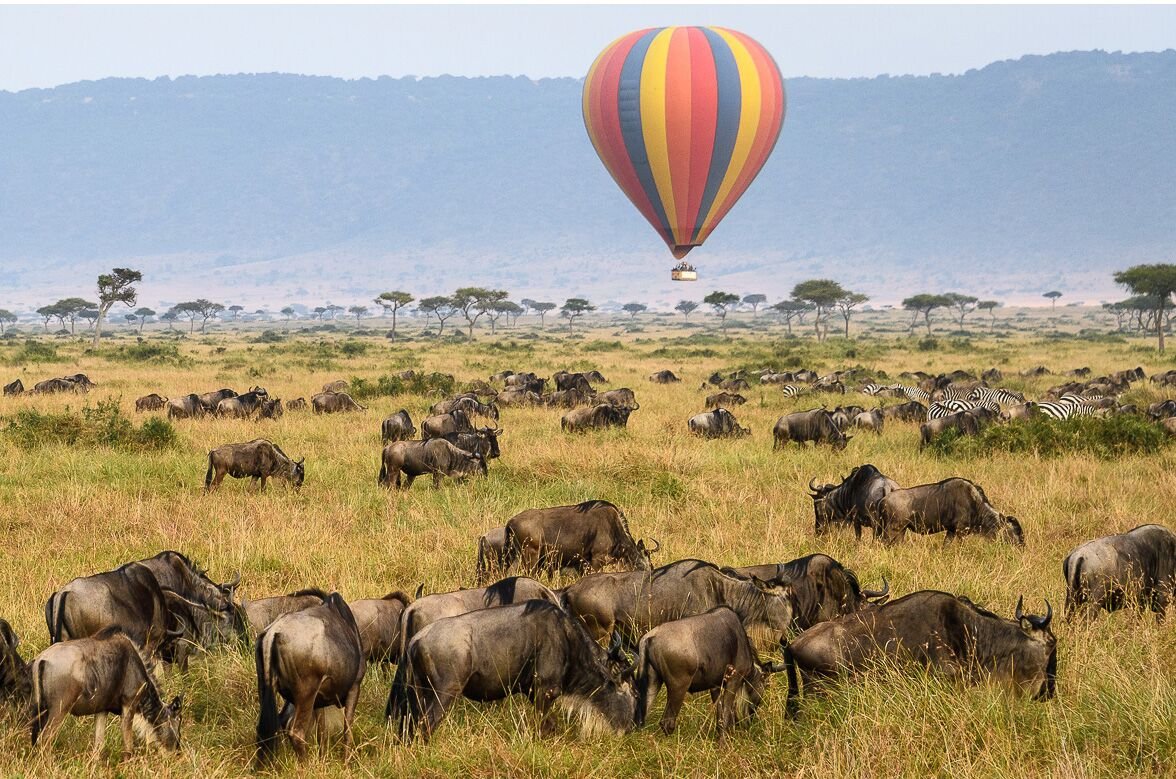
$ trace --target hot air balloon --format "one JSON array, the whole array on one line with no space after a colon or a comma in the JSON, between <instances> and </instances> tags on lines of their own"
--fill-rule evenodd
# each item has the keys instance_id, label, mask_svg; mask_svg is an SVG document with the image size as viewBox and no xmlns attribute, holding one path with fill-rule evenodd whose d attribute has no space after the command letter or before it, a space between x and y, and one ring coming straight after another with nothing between
<instances>
[{"instance_id":1,"label":"hot air balloon","mask_svg":"<svg viewBox=\"0 0 1176 779\"><path fill-rule=\"evenodd\" d=\"M774 60L758 43L740 32L714 27L666 27L633 32L614 41L595 60L586 78L583 93L583 118L595 150L618 185L666 242L676 259L682 260L691 249L702 244L754 179L774 148L786 113L783 82ZM682 261L672 273L675 280L697 279L693 267Z\"/></svg>"}]
</instances>

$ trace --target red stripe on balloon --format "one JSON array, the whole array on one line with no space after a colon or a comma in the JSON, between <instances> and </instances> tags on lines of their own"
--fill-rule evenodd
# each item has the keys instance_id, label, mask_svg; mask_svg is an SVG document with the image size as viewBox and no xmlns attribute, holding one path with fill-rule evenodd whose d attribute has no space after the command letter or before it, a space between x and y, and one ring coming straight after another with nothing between
<instances>
[{"instance_id":1,"label":"red stripe on balloon","mask_svg":"<svg viewBox=\"0 0 1176 779\"><path fill-rule=\"evenodd\" d=\"M688 229L684 238L688 243L696 231L700 220L706 215L699 214L714 150L718 103L718 88L713 54L705 34L696 27L690 27L687 42L689 48L690 66L693 77L691 85L691 103L693 111L690 150L688 197L678 208L681 221Z\"/></svg>"},{"instance_id":2,"label":"red stripe on balloon","mask_svg":"<svg viewBox=\"0 0 1176 779\"><path fill-rule=\"evenodd\" d=\"M692 111L691 64L687 29L679 27L672 32L668 48L665 76L665 107L667 146L670 166L670 180L675 208L674 223L670 225L676 243L688 241L690 233L686 214L689 192L692 148Z\"/></svg>"}]
</instances>

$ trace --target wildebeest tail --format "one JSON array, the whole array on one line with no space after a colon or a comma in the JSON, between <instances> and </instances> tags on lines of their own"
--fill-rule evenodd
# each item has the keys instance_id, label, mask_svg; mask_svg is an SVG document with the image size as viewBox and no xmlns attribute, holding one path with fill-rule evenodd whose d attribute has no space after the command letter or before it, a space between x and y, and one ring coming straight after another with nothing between
<instances>
[{"instance_id":1,"label":"wildebeest tail","mask_svg":"<svg viewBox=\"0 0 1176 779\"><path fill-rule=\"evenodd\" d=\"M657 687L657 672L647 661L647 649L648 641L640 641L635 666L634 690L636 697L636 704L634 708L634 721L635 727L640 728L644 727L648 711L652 708L653 700Z\"/></svg>"},{"instance_id":2,"label":"wildebeest tail","mask_svg":"<svg viewBox=\"0 0 1176 779\"><path fill-rule=\"evenodd\" d=\"M273 677L277 660L277 636L265 632L256 643L255 657L260 710L256 736L257 760L259 764L265 764L272 758L277 748L280 725L277 703L276 681Z\"/></svg>"},{"instance_id":3,"label":"wildebeest tail","mask_svg":"<svg viewBox=\"0 0 1176 779\"><path fill-rule=\"evenodd\" d=\"M205 483L205 488L210 490L214 474L213 455L211 451L208 456L208 467L206 472Z\"/></svg>"},{"instance_id":4,"label":"wildebeest tail","mask_svg":"<svg viewBox=\"0 0 1176 779\"><path fill-rule=\"evenodd\" d=\"M521 550L516 533L508 523L505 528L504 537L504 546L502 556L502 574L511 569L521 554Z\"/></svg>"},{"instance_id":5,"label":"wildebeest tail","mask_svg":"<svg viewBox=\"0 0 1176 779\"><path fill-rule=\"evenodd\" d=\"M486 551L487 542L485 537L480 537L477 544L476 567L475 571L476 575L476 585L481 586L484 582L487 574L486 555Z\"/></svg>"},{"instance_id":6,"label":"wildebeest tail","mask_svg":"<svg viewBox=\"0 0 1176 779\"><path fill-rule=\"evenodd\" d=\"M386 486L388 483L388 468L386 458L381 450L381 466L378 475L377 484L381 486Z\"/></svg>"},{"instance_id":7,"label":"wildebeest tail","mask_svg":"<svg viewBox=\"0 0 1176 779\"><path fill-rule=\"evenodd\" d=\"M786 667L787 681L788 687L786 701L786 713L791 716L796 714L798 706L798 678L795 659L789 644L782 641L781 648Z\"/></svg>"},{"instance_id":8,"label":"wildebeest tail","mask_svg":"<svg viewBox=\"0 0 1176 779\"><path fill-rule=\"evenodd\" d=\"M43 678L45 662L37 658L34 662L32 670L32 692L30 705L31 723L31 742L35 747L47 722L49 713L48 705L44 698Z\"/></svg>"},{"instance_id":9,"label":"wildebeest tail","mask_svg":"<svg viewBox=\"0 0 1176 779\"><path fill-rule=\"evenodd\" d=\"M400 658L388 698L385 714L387 721L395 721L395 731L402 740L410 740L415 734L416 721L419 716L420 707L413 690L412 660L404 653Z\"/></svg>"},{"instance_id":10,"label":"wildebeest tail","mask_svg":"<svg viewBox=\"0 0 1176 779\"><path fill-rule=\"evenodd\" d=\"M68 591L60 591L52 595L46 604L46 624L50 636L51 644L61 642L68 631L68 627L65 623L65 605Z\"/></svg>"},{"instance_id":11,"label":"wildebeest tail","mask_svg":"<svg viewBox=\"0 0 1176 779\"><path fill-rule=\"evenodd\" d=\"M1082 586L1082 571L1084 559L1080 554L1071 566L1072 555L1066 558L1063 563L1063 574L1067 583L1067 590L1065 602L1066 606L1066 617L1070 616L1072 608L1084 601Z\"/></svg>"}]
</instances>

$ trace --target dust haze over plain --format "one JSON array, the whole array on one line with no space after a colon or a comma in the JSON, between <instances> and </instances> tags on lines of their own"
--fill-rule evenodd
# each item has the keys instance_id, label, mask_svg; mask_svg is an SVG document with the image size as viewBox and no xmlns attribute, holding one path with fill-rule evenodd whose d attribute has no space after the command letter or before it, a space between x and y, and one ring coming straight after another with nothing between
<instances>
[{"instance_id":1,"label":"dust haze over plain","mask_svg":"<svg viewBox=\"0 0 1176 779\"><path fill-rule=\"evenodd\" d=\"M1124 297L1108 277L1129 263L1168 260L1176 243L1176 52L1133 54L1090 52L1025 57L968 70L994 60L1067 48L1164 49L1176 27L1174 9L1052 8L442 8L456 23L440 38L441 12L412 7L339 9L7 8L0 10L0 88L0 117L6 136L0 154L0 303L32 305L90 289L94 273L119 263L144 269L147 296L176 299L201 295L254 305L361 301L396 286L427 295L468 283L493 284L527 297L585 294L601 302L633 299L665 304L715 288L781 297L803 278L828 275L885 303L917 291L955 290L1035 303L1045 288L1061 288L1070 300ZM628 29L663 23L715 23L743 29L766 44L788 80L789 110L780 142L761 175L704 247L690 255L705 273L696 287L669 284L669 253L600 167L580 122L579 78L366 78L385 74L522 72L531 76L581 74L601 47ZM277 75L183 76L238 71L295 71L347 78ZM151 77L85 81L47 89L21 89L113 75ZM308 27L317 29L320 46L305 46ZM904 72L959 75L875 77ZM802 74L875 78L798 78Z\"/></svg>"}]
</instances>

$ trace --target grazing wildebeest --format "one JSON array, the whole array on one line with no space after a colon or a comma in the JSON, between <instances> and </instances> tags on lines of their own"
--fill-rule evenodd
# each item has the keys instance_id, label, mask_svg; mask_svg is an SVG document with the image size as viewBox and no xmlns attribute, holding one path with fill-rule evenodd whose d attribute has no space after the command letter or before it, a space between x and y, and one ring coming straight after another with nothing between
<instances>
[{"instance_id":1,"label":"grazing wildebeest","mask_svg":"<svg viewBox=\"0 0 1176 779\"><path fill-rule=\"evenodd\" d=\"M711 411L692 416L688 421L688 428L692 434L707 438L742 437L752 434L750 428L741 427L732 413L724 408L717 408Z\"/></svg>"},{"instance_id":2,"label":"grazing wildebeest","mask_svg":"<svg viewBox=\"0 0 1176 779\"><path fill-rule=\"evenodd\" d=\"M961 435L978 435L982 429L982 425L991 412L985 409L976 408L961 411L937 418L930 418L920 426L920 451L934 440L934 439L948 430L955 430Z\"/></svg>"},{"instance_id":3,"label":"grazing wildebeest","mask_svg":"<svg viewBox=\"0 0 1176 779\"><path fill-rule=\"evenodd\" d=\"M400 653L404 652L412 638L427 626L443 619L481 609L495 608L531 600L543 600L555 604L559 604L559 595L533 578L512 575L486 587L431 594L419 598L404 610L400 623Z\"/></svg>"},{"instance_id":4,"label":"grazing wildebeest","mask_svg":"<svg viewBox=\"0 0 1176 779\"><path fill-rule=\"evenodd\" d=\"M306 410L308 405L304 397L299 397L285 402L285 409L288 411L302 411Z\"/></svg>"},{"instance_id":5,"label":"grazing wildebeest","mask_svg":"<svg viewBox=\"0 0 1176 779\"><path fill-rule=\"evenodd\" d=\"M169 399L166 406L168 419L201 417L206 413L205 406L201 403L199 395L192 393L185 396Z\"/></svg>"},{"instance_id":6,"label":"grazing wildebeest","mask_svg":"<svg viewBox=\"0 0 1176 779\"><path fill-rule=\"evenodd\" d=\"M817 487L811 479L809 485L815 516L815 534L822 535L833 523L853 525L856 536L860 541L862 523L873 528L874 522L867 517L864 523L858 518L867 516L870 506L894 490L900 488L897 482L885 476L872 464L865 464L854 468L838 485L828 484Z\"/></svg>"},{"instance_id":7,"label":"grazing wildebeest","mask_svg":"<svg viewBox=\"0 0 1176 779\"><path fill-rule=\"evenodd\" d=\"M882 411L883 419L894 419L905 422L920 422L926 421L927 407L917 401L912 400L907 402L893 406L886 407Z\"/></svg>"},{"instance_id":8,"label":"grazing wildebeest","mask_svg":"<svg viewBox=\"0 0 1176 779\"><path fill-rule=\"evenodd\" d=\"M740 720L750 719L761 703L769 674L787 670L789 678L787 700L790 705L796 693L796 676L789 651L785 653L785 664L761 663L737 614L726 606L719 606L702 614L664 623L651 630L639 641L634 686L636 694L635 726L644 727L661 686L667 687L667 703L659 726L666 735L675 732L677 719L687 693L709 692L716 709L716 733L719 740Z\"/></svg>"},{"instance_id":9,"label":"grazing wildebeest","mask_svg":"<svg viewBox=\"0 0 1176 779\"><path fill-rule=\"evenodd\" d=\"M852 418L851 423L853 427L868 430L877 434L883 433L884 419L881 408L876 408L869 411L861 412Z\"/></svg>"},{"instance_id":10,"label":"grazing wildebeest","mask_svg":"<svg viewBox=\"0 0 1176 779\"><path fill-rule=\"evenodd\" d=\"M255 654L260 710L257 728L258 765L265 765L275 756L281 731L285 731L298 758L303 761L307 755L307 732L317 709L331 706L343 709L343 738L346 749L352 746L352 722L366 665L358 628L350 608L338 593L331 593L320 605L285 615L274 622L258 636ZM279 694L286 701L279 716L278 705Z\"/></svg>"},{"instance_id":11,"label":"grazing wildebeest","mask_svg":"<svg viewBox=\"0 0 1176 779\"><path fill-rule=\"evenodd\" d=\"M544 392L548 379L539 377L533 372L517 373L507 377L504 382L506 387L528 392L532 392L540 395Z\"/></svg>"},{"instance_id":12,"label":"grazing wildebeest","mask_svg":"<svg viewBox=\"0 0 1176 779\"><path fill-rule=\"evenodd\" d=\"M1148 405L1148 414L1154 419L1161 420L1176 416L1176 399L1168 399L1155 403Z\"/></svg>"},{"instance_id":13,"label":"grazing wildebeest","mask_svg":"<svg viewBox=\"0 0 1176 779\"><path fill-rule=\"evenodd\" d=\"M471 454L442 438L435 438L424 441L405 441L391 442L384 447L378 479L379 485L399 489L409 489L417 476L432 475L434 489L440 487L442 477L447 476L460 482L470 475L487 475L486 460L477 454ZM401 473L406 477L402 486Z\"/></svg>"},{"instance_id":14,"label":"grazing wildebeest","mask_svg":"<svg viewBox=\"0 0 1176 779\"><path fill-rule=\"evenodd\" d=\"M215 413L217 407L221 400L236 397L237 393L233 390L228 388L222 388L220 390L204 393L197 396L204 413Z\"/></svg>"},{"instance_id":15,"label":"grazing wildebeest","mask_svg":"<svg viewBox=\"0 0 1176 779\"><path fill-rule=\"evenodd\" d=\"M240 605L250 632L254 635L259 634L279 617L321 604L329 594L319 588L306 588L284 595L267 597L251 601L243 600Z\"/></svg>"},{"instance_id":16,"label":"grazing wildebeest","mask_svg":"<svg viewBox=\"0 0 1176 779\"><path fill-rule=\"evenodd\" d=\"M206 650L243 641L247 638L246 622L242 611L236 607L229 610L216 610L167 588L161 588L168 611L168 630L179 634L176 639L167 646L162 654L164 660L174 664L182 671L187 669L189 659L194 650Z\"/></svg>"},{"instance_id":17,"label":"grazing wildebeest","mask_svg":"<svg viewBox=\"0 0 1176 779\"><path fill-rule=\"evenodd\" d=\"M83 393L88 390L88 385L77 382L70 378L52 378L36 383L32 391L35 394L52 394L66 392Z\"/></svg>"},{"instance_id":18,"label":"grazing wildebeest","mask_svg":"<svg viewBox=\"0 0 1176 779\"><path fill-rule=\"evenodd\" d=\"M465 412L468 417L481 416L497 421L499 417L499 410L494 403L482 403L473 394L455 397L435 404L429 410L429 417L449 414L459 409Z\"/></svg>"},{"instance_id":19,"label":"grazing wildebeest","mask_svg":"<svg viewBox=\"0 0 1176 779\"><path fill-rule=\"evenodd\" d=\"M218 402L215 409L216 416L224 417L247 418L260 408L262 404L268 397L267 391L260 387L254 387L248 392L230 398L226 398Z\"/></svg>"},{"instance_id":20,"label":"grazing wildebeest","mask_svg":"<svg viewBox=\"0 0 1176 779\"><path fill-rule=\"evenodd\" d=\"M508 564L506 546L506 528L503 526L489 530L478 538L476 545L476 585L481 586L488 582L491 572L500 575L506 571Z\"/></svg>"},{"instance_id":21,"label":"grazing wildebeest","mask_svg":"<svg viewBox=\"0 0 1176 779\"><path fill-rule=\"evenodd\" d=\"M635 397L635 393L630 388L619 388L596 394L596 403L608 403L617 406L627 406L636 411L640 406Z\"/></svg>"},{"instance_id":22,"label":"grazing wildebeest","mask_svg":"<svg viewBox=\"0 0 1176 779\"><path fill-rule=\"evenodd\" d=\"M168 749L179 750L182 698L178 696L165 706L149 664L141 654L138 645L117 626L111 625L93 636L53 644L31 661L32 705L31 742L46 749L51 747L67 715L81 716L95 715L94 755L98 755L103 745L108 714L120 716L124 752L133 751L136 731L141 732L147 743L157 743Z\"/></svg>"},{"instance_id":23,"label":"grazing wildebeest","mask_svg":"<svg viewBox=\"0 0 1176 779\"><path fill-rule=\"evenodd\" d=\"M586 395L595 395L595 390L591 385L585 374L580 372L572 373L561 371L551 375L557 391L563 391L575 389Z\"/></svg>"},{"instance_id":24,"label":"grazing wildebeest","mask_svg":"<svg viewBox=\"0 0 1176 779\"><path fill-rule=\"evenodd\" d=\"M228 611L234 607L233 599L240 582L240 572L236 573L230 581L218 584L209 578L204 570L200 568L185 555L177 551L167 550L156 555L136 562L151 571L160 586L171 590L214 609Z\"/></svg>"},{"instance_id":25,"label":"grazing wildebeest","mask_svg":"<svg viewBox=\"0 0 1176 779\"><path fill-rule=\"evenodd\" d=\"M736 392L750 390L750 384L745 380L740 378L738 379L728 379L723 381L719 384L719 388L728 392Z\"/></svg>"},{"instance_id":26,"label":"grazing wildebeest","mask_svg":"<svg viewBox=\"0 0 1176 779\"><path fill-rule=\"evenodd\" d=\"M595 405L604 401L598 401L593 394L589 394L579 389L558 390L541 397L545 406L571 408L588 405Z\"/></svg>"},{"instance_id":27,"label":"grazing wildebeest","mask_svg":"<svg viewBox=\"0 0 1176 779\"><path fill-rule=\"evenodd\" d=\"M384 420L381 425L381 438L382 442L409 440L416 434L416 429L407 410L402 409Z\"/></svg>"},{"instance_id":28,"label":"grazing wildebeest","mask_svg":"<svg viewBox=\"0 0 1176 779\"><path fill-rule=\"evenodd\" d=\"M1011 406L1003 410L1000 414L1000 418L1005 421L1018 420L1027 420L1034 416L1037 412L1036 403L1030 401L1025 403Z\"/></svg>"},{"instance_id":29,"label":"grazing wildebeest","mask_svg":"<svg viewBox=\"0 0 1176 779\"><path fill-rule=\"evenodd\" d=\"M296 489L301 487L305 478L304 458L296 461L289 457L276 445L265 439L256 439L246 443L226 444L209 452L205 482L206 490L217 489L226 474L234 478L250 477L253 483L260 481L260 489L265 490L267 479L272 478L285 480Z\"/></svg>"},{"instance_id":30,"label":"grazing wildebeest","mask_svg":"<svg viewBox=\"0 0 1176 779\"><path fill-rule=\"evenodd\" d=\"M585 378L590 382L605 384L609 383L608 381L599 370L594 369L584 372Z\"/></svg>"},{"instance_id":31,"label":"grazing wildebeest","mask_svg":"<svg viewBox=\"0 0 1176 779\"><path fill-rule=\"evenodd\" d=\"M463 410L458 409L450 413L429 416L422 421L421 428L422 440L428 440L434 438L440 438L455 433L474 432L475 428L469 414Z\"/></svg>"},{"instance_id":32,"label":"grazing wildebeest","mask_svg":"<svg viewBox=\"0 0 1176 779\"><path fill-rule=\"evenodd\" d=\"M814 444L829 443L835 451L844 449L853 436L847 436L838 428L829 412L822 408L783 415L779 418L773 430L773 449L778 449L792 441L802 444L811 440Z\"/></svg>"},{"instance_id":33,"label":"grazing wildebeest","mask_svg":"<svg viewBox=\"0 0 1176 779\"><path fill-rule=\"evenodd\" d=\"M6 396L13 396L22 394L25 388L22 381L19 378L4 386L3 393Z\"/></svg>"},{"instance_id":34,"label":"grazing wildebeest","mask_svg":"<svg viewBox=\"0 0 1176 779\"><path fill-rule=\"evenodd\" d=\"M876 591L862 589L855 574L836 560L824 554L813 554L787 562L729 568L722 568L723 572L744 578L757 579L768 584L789 588L792 608L792 628L800 632L819 622L827 621L872 605L879 605L889 597L889 586L883 576L883 589Z\"/></svg>"},{"instance_id":35,"label":"grazing wildebeest","mask_svg":"<svg viewBox=\"0 0 1176 779\"><path fill-rule=\"evenodd\" d=\"M335 380L324 384L321 391L324 393L344 393L348 391L349 385L346 380Z\"/></svg>"},{"instance_id":36,"label":"grazing wildebeest","mask_svg":"<svg viewBox=\"0 0 1176 779\"><path fill-rule=\"evenodd\" d=\"M650 556L660 545L648 549L643 540L634 540L623 512L613 503L602 500L588 500L579 504L526 510L512 517L506 524L505 550L507 568L518 562L526 571L542 571L551 576L561 569L570 568L580 573L597 570L616 562L627 570L651 570Z\"/></svg>"},{"instance_id":37,"label":"grazing wildebeest","mask_svg":"<svg viewBox=\"0 0 1176 779\"><path fill-rule=\"evenodd\" d=\"M628 419L634 409L626 406L615 406L611 404L606 403L593 406L574 409L566 414L561 419L561 429L566 432L584 432L595 429L602 429L610 427L626 427Z\"/></svg>"},{"instance_id":38,"label":"grazing wildebeest","mask_svg":"<svg viewBox=\"0 0 1176 779\"><path fill-rule=\"evenodd\" d=\"M1014 620L1004 619L977 606L966 598L936 591L919 591L874 609L867 609L809 628L790 644L796 665L807 683L811 679L858 672L871 668L883 659L911 661L967 681L997 680L1037 699L1051 699L1056 691L1056 640L1050 629L1052 610L1048 603L1046 616L1023 615L1019 599Z\"/></svg>"},{"instance_id":39,"label":"grazing wildebeest","mask_svg":"<svg viewBox=\"0 0 1176 779\"><path fill-rule=\"evenodd\" d=\"M442 440L448 441L464 451L473 454L477 454L485 460L500 458L500 449L498 439L504 432L501 428L482 427L470 433L455 433L444 436Z\"/></svg>"},{"instance_id":40,"label":"grazing wildebeest","mask_svg":"<svg viewBox=\"0 0 1176 779\"><path fill-rule=\"evenodd\" d=\"M946 533L945 543L950 543L962 534L977 533L991 539L1001 538L1017 546L1024 546L1023 530L1016 517L1004 515L994 509L983 490L971 481L961 478L951 478L935 483L895 489L871 505L866 512L855 515L857 522L874 521L875 537L890 545L903 540L908 530L921 534Z\"/></svg>"},{"instance_id":41,"label":"grazing wildebeest","mask_svg":"<svg viewBox=\"0 0 1176 779\"><path fill-rule=\"evenodd\" d=\"M363 411L367 408L359 404L348 394L344 392L336 392L334 393L320 393L313 396L311 402L312 408L316 414L324 414L357 411Z\"/></svg>"},{"instance_id":42,"label":"grazing wildebeest","mask_svg":"<svg viewBox=\"0 0 1176 779\"><path fill-rule=\"evenodd\" d=\"M994 383L999 382L1003 380L1003 373L997 368L993 367L982 372L981 377L982 380L987 382Z\"/></svg>"},{"instance_id":43,"label":"grazing wildebeest","mask_svg":"<svg viewBox=\"0 0 1176 779\"><path fill-rule=\"evenodd\" d=\"M655 383L664 384L680 382L682 380L669 370L662 370L654 373L649 376L649 380Z\"/></svg>"},{"instance_id":44,"label":"grazing wildebeest","mask_svg":"<svg viewBox=\"0 0 1176 779\"><path fill-rule=\"evenodd\" d=\"M10 701L20 705L27 703L31 692L31 678L29 664L24 661L19 652L19 638L6 620L0 618L0 703Z\"/></svg>"},{"instance_id":45,"label":"grazing wildebeest","mask_svg":"<svg viewBox=\"0 0 1176 779\"><path fill-rule=\"evenodd\" d=\"M599 639L618 631L626 645L632 647L642 635L655 626L671 620L704 612L716 606L727 605L737 612L746 628L767 634L767 641L774 645L779 643L792 621L792 612L788 589L723 573L714 564L687 558L650 571L609 572L590 574L563 589L561 601L565 608L583 620L590 634Z\"/></svg>"},{"instance_id":46,"label":"grazing wildebeest","mask_svg":"<svg viewBox=\"0 0 1176 779\"><path fill-rule=\"evenodd\" d=\"M152 411L164 409L167 405L169 399L156 393L152 393L139 398L135 402L135 408L136 412Z\"/></svg>"},{"instance_id":47,"label":"grazing wildebeest","mask_svg":"<svg viewBox=\"0 0 1176 779\"><path fill-rule=\"evenodd\" d=\"M458 697L484 702L503 699L515 694L527 695L542 715L541 733L550 731L552 706L559 706L579 721L581 732L586 735L604 732L623 733L633 729L634 698L628 683L621 683L610 669L605 651L588 636L577 620L555 605L542 601L530 601L520 604L476 611L438 621L419 632L405 648L390 693L385 714L405 740L420 734L427 741Z\"/></svg>"},{"instance_id":48,"label":"grazing wildebeest","mask_svg":"<svg viewBox=\"0 0 1176 779\"><path fill-rule=\"evenodd\" d=\"M1102 610L1112 611L1134 605L1140 612L1150 609L1162 620L1170 602L1176 594L1176 534L1161 525L1150 524L1140 526L1126 533L1106 536L1089 541L1072 550L1062 565L1067 588L1065 611L1067 621L1077 613L1091 620Z\"/></svg>"},{"instance_id":49,"label":"grazing wildebeest","mask_svg":"<svg viewBox=\"0 0 1176 779\"><path fill-rule=\"evenodd\" d=\"M378 599L365 599L353 601L349 604L358 629L363 653L369 662L395 662L399 655L400 647L400 623L403 612L414 600L405 593L396 590Z\"/></svg>"},{"instance_id":50,"label":"grazing wildebeest","mask_svg":"<svg viewBox=\"0 0 1176 779\"><path fill-rule=\"evenodd\" d=\"M166 641L179 636L168 629L168 609L160 585L150 569L137 563L128 563L115 570L73 579L49 598L45 606L45 617L51 643L93 636L110 625L117 625L133 640L151 655L160 654Z\"/></svg>"},{"instance_id":51,"label":"grazing wildebeest","mask_svg":"<svg viewBox=\"0 0 1176 779\"><path fill-rule=\"evenodd\" d=\"M719 393L708 395L705 400L705 407L709 409L713 408L737 405L741 405L747 402L745 397L739 394L724 391Z\"/></svg>"},{"instance_id":52,"label":"grazing wildebeest","mask_svg":"<svg viewBox=\"0 0 1176 779\"><path fill-rule=\"evenodd\" d=\"M542 404L542 396L535 392L523 389L508 389L499 394L496 399L497 403L503 406L519 406L538 405Z\"/></svg>"},{"instance_id":53,"label":"grazing wildebeest","mask_svg":"<svg viewBox=\"0 0 1176 779\"><path fill-rule=\"evenodd\" d=\"M257 420L267 419L277 419L283 416L283 408L281 398L264 399L259 408Z\"/></svg>"}]
</instances>

